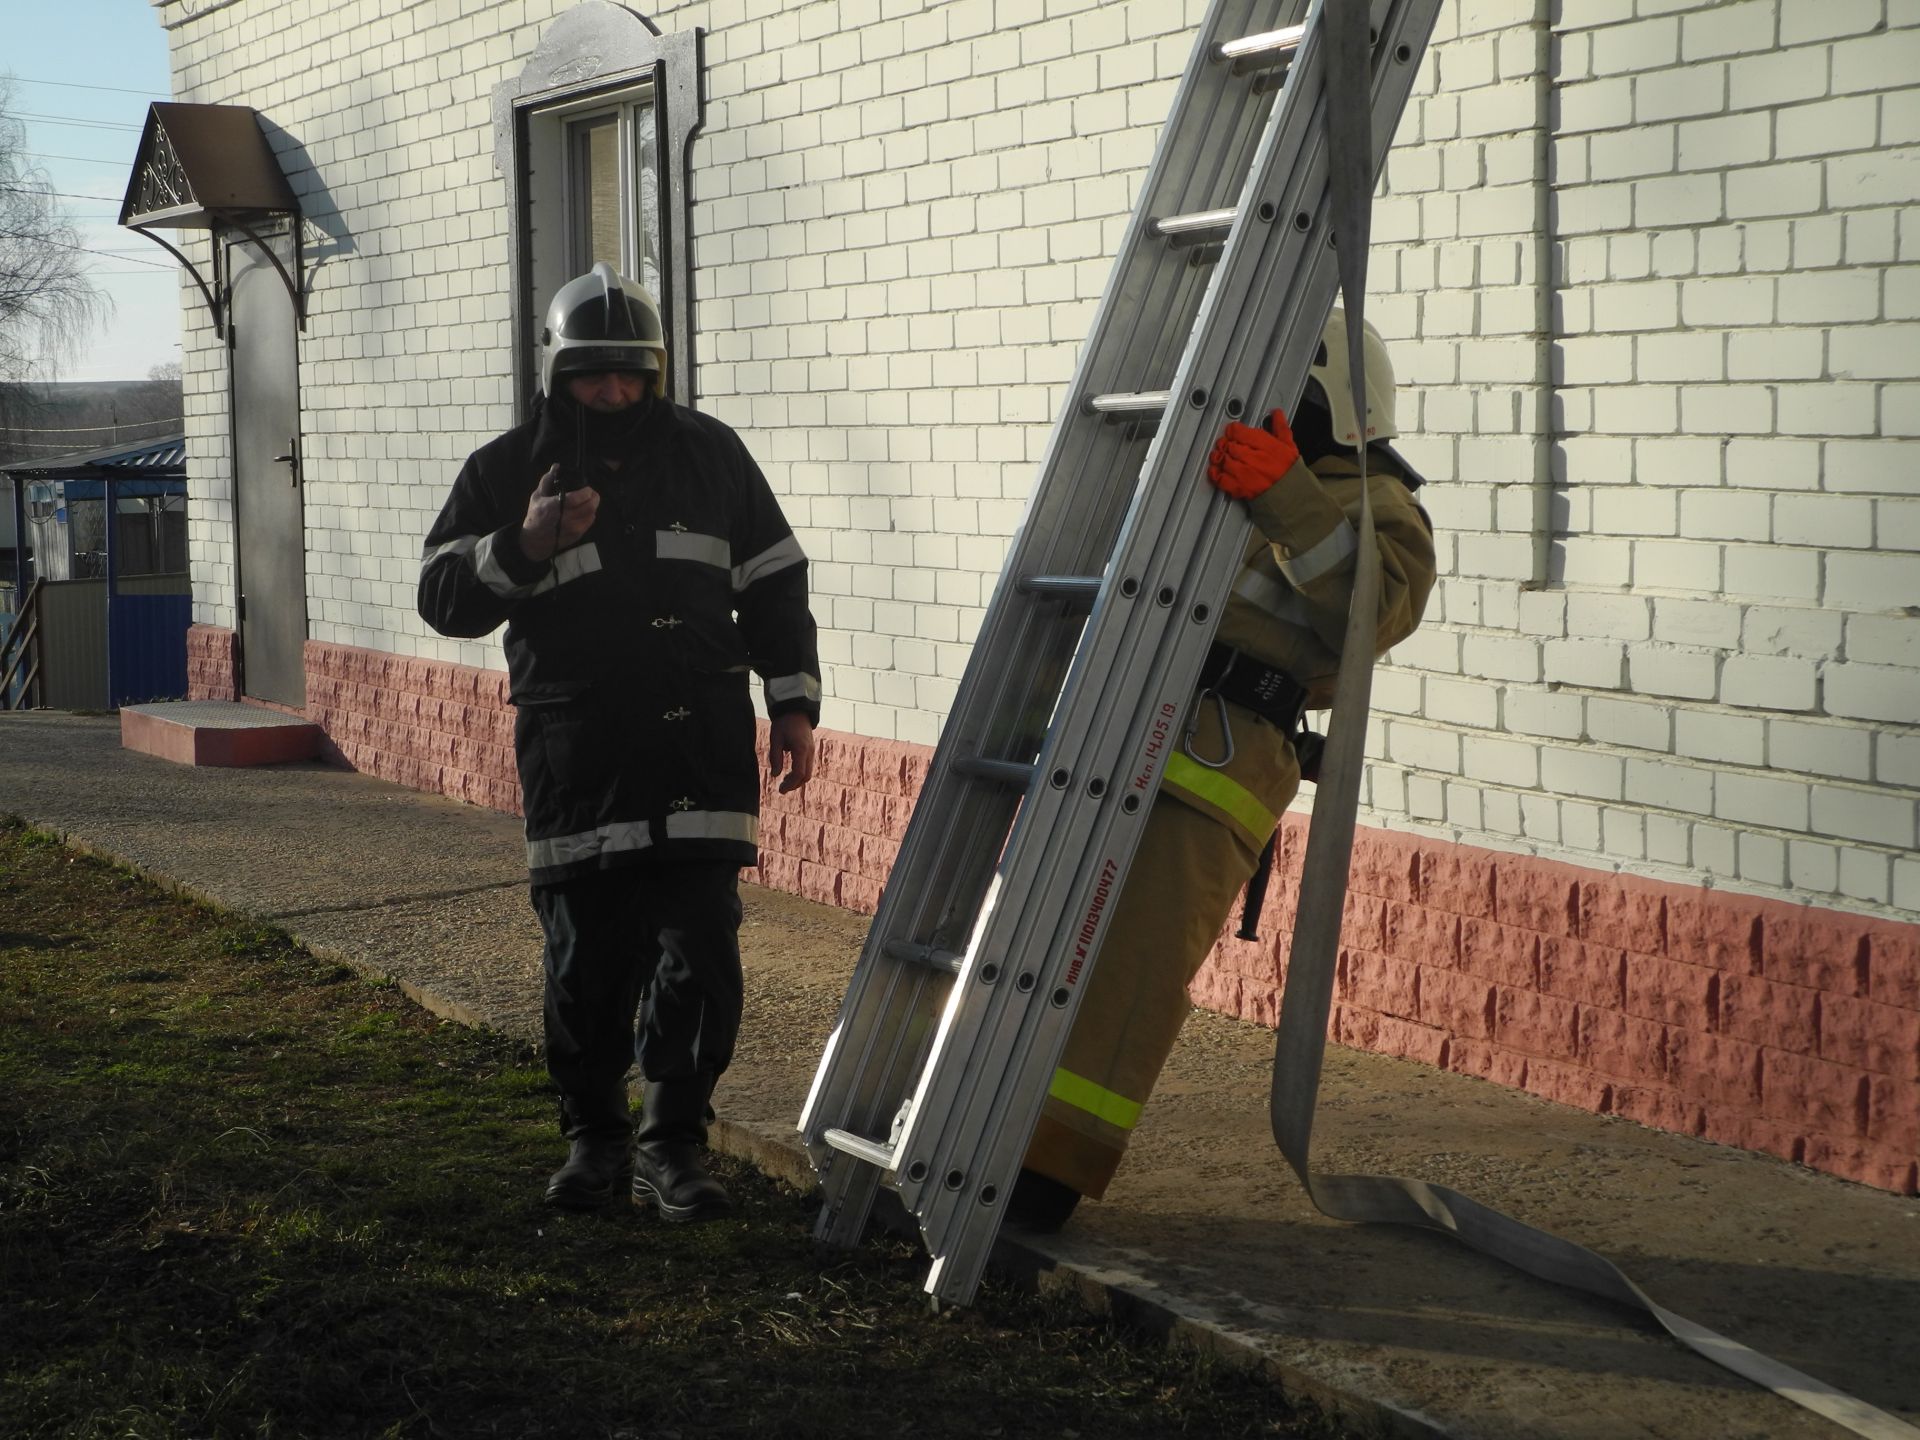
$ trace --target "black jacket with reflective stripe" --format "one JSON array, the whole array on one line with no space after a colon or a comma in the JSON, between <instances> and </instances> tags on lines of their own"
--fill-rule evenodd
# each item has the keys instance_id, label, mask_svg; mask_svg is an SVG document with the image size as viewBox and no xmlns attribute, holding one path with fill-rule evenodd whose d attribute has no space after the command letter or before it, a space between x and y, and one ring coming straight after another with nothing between
<instances>
[{"instance_id":1,"label":"black jacket with reflective stripe","mask_svg":"<svg viewBox=\"0 0 1920 1440\"><path fill-rule=\"evenodd\" d=\"M760 788L748 670L762 675L770 715L799 711L818 723L820 694L815 626L807 604L807 563L764 477L733 430L712 418L657 400L621 451L618 470L589 460L586 479L601 495L596 522L580 543L547 562L527 562L516 540L532 491L549 464L574 462L576 442L551 405L470 456L427 537L418 590L419 613L438 633L468 638L486 635L503 623L532 876L536 884L642 860L712 858L753 865Z\"/></svg>"}]
</instances>

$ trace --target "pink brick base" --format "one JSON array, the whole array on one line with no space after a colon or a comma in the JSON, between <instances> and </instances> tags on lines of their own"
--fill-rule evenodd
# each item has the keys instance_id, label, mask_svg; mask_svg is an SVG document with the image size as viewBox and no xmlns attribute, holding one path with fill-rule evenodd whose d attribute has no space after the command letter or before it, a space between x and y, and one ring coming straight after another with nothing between
<instances>
[{"instance_id":1,"label":"pink brick base","mask_svg":"<svg viewBox=\"0 0 1920 1440\"><path fill-rule=\"evenodd\" d=\"M359 771L408 786L519 815L520 799L513 753L513 716L504 673L310 640L305 647L308 717L322 726L333 759Z\"/></svg>"},{"instance_id":2,"label":"pink brick base","mask_svg":"<svg viewBox=\"0 0 1920 1440\"><path fill-rule=\"evenodd\" d=\"M237 633L227 628L195 624L189 627L187 641L188 699L231 701L239 700Z\"/></svg>"},{"instance_id":3,"label":"pink brick base","mask_svg":"<svg viewBox=\"0 0 1920 1440\"><path fill-rule=\"evenodd\" d=\"M1768 1153L1854 1180L1911 1195L1920 1177L1920 928L1370 830L1356 840L1330 1033L1340 1043L1484 1078L1568 1105ZM309 709L343 763L390 780L519 813L503 674L327 644L307 645ZM761 884L871 915L932 758L926 747L821 731L815 781L796 796L763 793ZM1287 816L1259 940L1222 938L1191 990L1195 1003L1271 1027L1277 1015L1306 835L1305 820ZM222 632L195 626L207 655Z\"/></svg>"},{"instance_id":4,"label":"pink brick base","mask_svg":"<svg viewBox=\"0 0 1920 1440\"><path fill-rule=\"evenodd\" d=\"M1357 836L1330 1033L1342 1043L1498 1081L1551 1100L1665 1129L1764 1151L1857 1181L1912 1195L1920 1176L1920 926L1669 884L1369 829ZM1223 936L1192 989L1198 1004L1264 1022L1278 1009L1306 836L1305 819L1289 815L1258 941Z\"/></svg>"}]
</instances>

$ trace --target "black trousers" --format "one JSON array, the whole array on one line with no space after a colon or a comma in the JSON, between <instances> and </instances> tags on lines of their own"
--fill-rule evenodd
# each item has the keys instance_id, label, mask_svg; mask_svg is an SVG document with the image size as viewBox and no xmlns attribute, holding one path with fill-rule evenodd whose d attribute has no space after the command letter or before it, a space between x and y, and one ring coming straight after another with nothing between
<instances>
[{"instance_id":1,"label":"black trousers","mask_svg":"<svg viewBox=\"0 0 1920 1440\"><path fill-rule=\"evenodd\" d=\"M737 886L738 866L728 862L660 863L610 871L532 888L532 902L545 932L545 1046L548 1069L560 1092L566 1133L631 1131L625 1076L636 1061L646 1081L709 1090L732 1059L742 1011L743 979L737 938L742 912Z\"/></svg>"}]
</instances>

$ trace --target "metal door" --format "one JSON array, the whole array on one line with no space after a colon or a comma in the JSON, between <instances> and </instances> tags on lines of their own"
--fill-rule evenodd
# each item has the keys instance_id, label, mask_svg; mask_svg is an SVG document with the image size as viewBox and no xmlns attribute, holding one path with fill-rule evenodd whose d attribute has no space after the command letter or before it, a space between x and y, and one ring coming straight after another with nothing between
<instances>
[{"instance_id":1,"label":"metal door","mask_svg":"<svg viewBox=\"0 0 1920 1440\"><path fill-rule=\"evenodd\" d=\"M227 255L231 279L230 324L231 426L237 528L241 688L245 695L296 708L305 705L303 647L307 632L305 544L301 482L295 312L281 272L251 240L228 240ZM289 274L293 270L291 241L285 233L265 236Z\"/></svg>"}]
</instances>

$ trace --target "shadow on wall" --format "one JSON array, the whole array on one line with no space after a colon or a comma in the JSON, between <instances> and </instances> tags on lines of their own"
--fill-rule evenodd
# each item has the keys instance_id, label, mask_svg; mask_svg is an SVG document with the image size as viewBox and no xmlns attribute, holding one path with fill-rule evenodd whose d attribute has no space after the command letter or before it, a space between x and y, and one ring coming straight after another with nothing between
<instances>
[{"instance_id":1,"label":"shadow on wall","mask_svg":"<svg viewBox=\"0 0 1920 1440\"><path fill-rule=\"evenodd\" d=\"M358 245L328 187L321 178L318 168L303 143L263 114L258 115L258 122L301 206L303 265L300 277L302 309L310 313L314 279L326 262L358 252Z\"/></svg>"}]
</instances>

